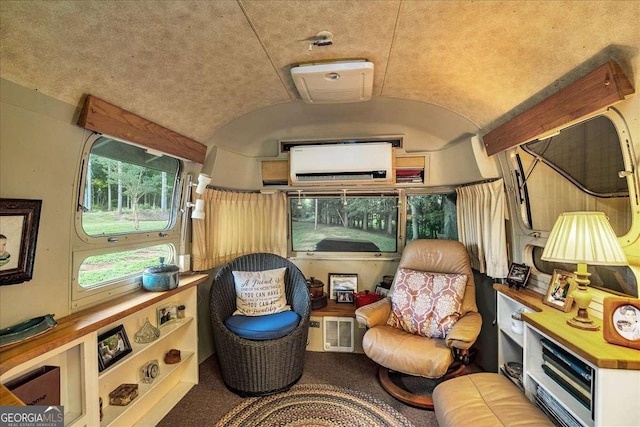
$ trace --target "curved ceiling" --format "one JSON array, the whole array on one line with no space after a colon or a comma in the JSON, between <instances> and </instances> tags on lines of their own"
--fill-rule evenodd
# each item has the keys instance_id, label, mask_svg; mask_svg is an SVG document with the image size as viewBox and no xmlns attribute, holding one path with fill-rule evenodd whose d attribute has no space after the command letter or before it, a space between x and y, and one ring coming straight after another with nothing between
<instances>
[{"instance_id":1,"label":"curved ceiling","mask_svg":"<svg viewBox=\"0 0 640 427\"><path fill-rule=\"evenodd\" d=\"M399 98L440 106L460 114L464 129L428 129L445 138L456 138L472 124L487 131L610 58L619 61L632 80L638 75L640 40L640 1L476 1L277 1L4 1L0 2L0 77L74 105L80 105L85 94L96 96L206 144L220 146L239 153L269 154L276 129L268 121L280 104L293 103L282 110L296 113L297 126L312 126L316 117L326 115L327 107L302 105L289 74L290 66L303 62L348 58L365 58L375 63L374 97ZM237 130L247 117L263 121L266 147L245 147L241 144L255 144L256 138L224 137L232 128ZM337 107L336 111L386 110L388 121L403 123L395 102L377 102L366 107ZM334 33L334 45L309 49L309 39L323 29ZM334 111L330 120L342 120Z\"/></svg>"}]
</instances>

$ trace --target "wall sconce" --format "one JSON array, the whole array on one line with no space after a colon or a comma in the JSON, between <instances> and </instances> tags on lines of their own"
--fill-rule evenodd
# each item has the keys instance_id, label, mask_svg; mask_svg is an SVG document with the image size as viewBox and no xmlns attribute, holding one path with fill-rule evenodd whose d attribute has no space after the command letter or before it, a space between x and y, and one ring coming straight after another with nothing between
<instances>
[{"instance_id":1,"label":"wall sconce","mask_svg":"<svg viewBox=\"0 0 640 427\"><path fill-rule=\"evenodd\" d=\"M345 189L342 190L343 193L342 198L343 206L345 206L345 208L348 204L346 196L347 190Z\"/></svg>"},{"instance_id":2,"label":"wall sconce","mask_svg":"<svg viewBox=\"0 0 640 427\"><path fill-rule=\"evenodd\" d=\"M191 181L191 176L189 176L188 188L195 187L195 192L198 194L203 194L206 189L207 185L211 182L211 176L201 173L199 173L198 180L197 184ZM191 215L191 219L205 219L204 204L204 199L196 199L195 204L188 201L186 203L186 209L194 208ZM189 200L190 198L190 192L188 192L186 199Z\"/></svg>"},{"instance_id":3,"label":"wall sconce","mask_svg":"<svg viewBox=\"0 0 640 427\"><path fill-rule=\"evenodd\" d=\"M202 199L197 199L194 205L190 203L188 204L192 206L190 207L194 207L196 208L192 211L191 218L194 219L199 219L201 220L205 218L204 205L204 200Z\"/></svg>"},{"instance_id":4,"label":"wall sconce","mask_svg":"<svg viewBox=\"0 0 640 427\"><path fill-rule=\"evenodd\" d=\"M192 183L191 182L191 186L195 186L196 187L195 192L198 194L203 194L207 186L211 181L211 177L208 175L201 173L200 173L198 177L198 184Z\"/></svg>"},{"instance_id":5,"label":"wall sconce","mask_svg":"<svg viewBox=\"0 0 640 427\"><path fill-rule=\"evenodd\" d=\"M302 190L297 190L298 196L297 207L298 209L302 209L301 196Z\"/></svg>"}]
</instances>

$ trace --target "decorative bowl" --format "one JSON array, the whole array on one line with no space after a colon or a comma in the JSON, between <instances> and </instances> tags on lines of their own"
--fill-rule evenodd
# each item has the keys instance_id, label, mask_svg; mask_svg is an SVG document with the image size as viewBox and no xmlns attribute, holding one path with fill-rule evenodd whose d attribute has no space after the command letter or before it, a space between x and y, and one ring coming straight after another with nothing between
<instances>
[{"instance_id":1,"label":"decorative bowl","mask_svg":"<svg viewBox=\"0 0 640 427\"><path fill-rule=\"evenodd\" d=\"M179 267L176 265L168 264L164 264L164 258L160 257L160 265L150 267L144 270L142 278L142 283L143 287L146 291L155 292L167 291L176 288L179 283Z\"/></svg>"}]
</instances>

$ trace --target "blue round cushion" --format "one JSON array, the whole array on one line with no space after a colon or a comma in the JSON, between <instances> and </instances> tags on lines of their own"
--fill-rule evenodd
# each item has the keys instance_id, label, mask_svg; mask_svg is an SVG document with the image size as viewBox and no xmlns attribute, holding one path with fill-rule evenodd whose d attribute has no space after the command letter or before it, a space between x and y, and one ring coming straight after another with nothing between
<instances>
[{"instance_id":1,"label":"blue round cushion","mask_svg":"<svg viewBox=\"0 0 640 427\"><path fill-rule=\"evenodd\" d=\"M228 329L237 335L243 338L253 340L267 340L280 338L292 332L298 324L300 319L299 315L293 311L284 311L279 313L257 316L234 315L227 318L224 322Z\"/></svg>"}]
</instances>

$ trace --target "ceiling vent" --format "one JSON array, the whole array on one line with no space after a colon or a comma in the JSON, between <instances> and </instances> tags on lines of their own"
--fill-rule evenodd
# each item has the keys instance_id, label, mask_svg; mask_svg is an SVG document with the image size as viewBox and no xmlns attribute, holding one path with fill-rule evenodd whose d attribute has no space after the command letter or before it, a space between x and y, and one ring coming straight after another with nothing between
<instances>
[{"instance_id":1,"label":"ceiling vent","mask_svg":"<svg viewBox=\"0 0 640 427\"><path fill-rule=\"evenodd\" d=\"M350 61L314 64L296 66L291 69L292 78L304 102L312 104L343 103L360 102L369 100L372 96L373 76L373 63L362 60L360 61Z\"/></svg>"}]
</instances>

